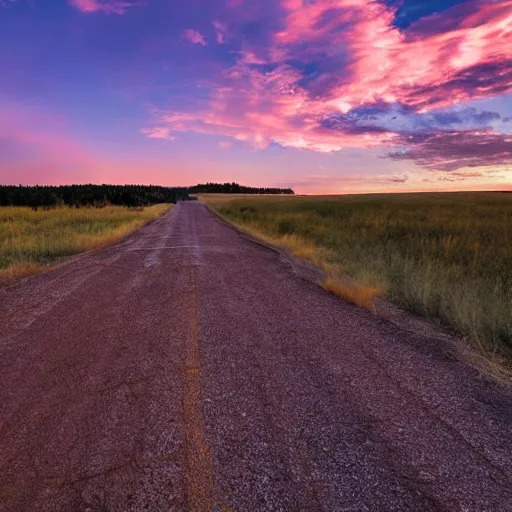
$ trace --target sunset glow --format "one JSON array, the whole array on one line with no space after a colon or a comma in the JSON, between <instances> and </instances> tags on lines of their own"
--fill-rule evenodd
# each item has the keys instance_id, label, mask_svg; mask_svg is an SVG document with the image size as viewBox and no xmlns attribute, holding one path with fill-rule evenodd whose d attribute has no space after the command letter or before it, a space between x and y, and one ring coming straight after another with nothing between
<instances>
[{"instance_id":1,"label":"sunset glow","mask_svg":"<svg viewBox=\"0 0 512 512\"><path fill-rule=\"evenodd\" d=\"M190 0L186 6L165 0L19 0L0 3L0 182L10 184L46 184L96 182L188 185L203 181L237 181L246 185L291 187L300 193L341 193L428 190L512 190L512 0L259 0Z\"/></svg>"}]
</instances>

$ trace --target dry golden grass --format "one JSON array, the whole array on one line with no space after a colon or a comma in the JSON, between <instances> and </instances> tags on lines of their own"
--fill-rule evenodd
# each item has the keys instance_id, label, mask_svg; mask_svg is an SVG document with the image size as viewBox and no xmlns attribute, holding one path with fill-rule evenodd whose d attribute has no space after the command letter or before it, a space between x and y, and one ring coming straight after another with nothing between
<instances>
[{"instance_id":1,"label":"dry golden grass","mask_svg":"<svg viewBox=\"0 0 512 512\"><path fill-rule=\"evenodd\" d=\"M369 309L373 309L375 299L383 294L383 289L363 285L356 283L343 283L340 279L332 277L328 277L319 284L323 289L341 297L354 304Z\"/></svg>"},{"instance_id":2,"label":"dry golden grass","mask_svg":"<svg viewBox=\"0 0 512 512\"><path fill-rule=\"evenodd\" d=\"M258 200L252 195L242 195L202 194L199 199L213 208L218 215L252 237L268 244L283 247L290 250L294 255L303 260L313 264L323 269L327 277L320 283L321 287L327 291L341 297L354 304L369 309L373 308L375 299L384 293L384 289L357 283L342 274L340 266L331 262L332 256L332 251L308 241L302 237L291 234L277 235L256 229L249 224L244 224L222 214L222 206L226 206L230 201L244 197L250 200ZM257 196L260 200L266 196Z\"/></svg>"},{"instance_id":3,"label":"dry golden grass","mask_svg":"<svg viewBox=\"0 0 512 512\"><path fill-rule=\"evenodd\" d=\"M0 269L0 284L5 281L10 281L14 280L31 275L35 274L41 271L42 266L32 263L19 263L17 264L13 264L6 268Z\"/></svg>"},{"instance_id":4,"label":"dry golden grass","mask_svg":"<svg viewBox=\"0 0 512 512\"><path fill-rule=\"evenodd\" d=\"M201 199L232 223L270 242L287 247L299 256L322 267L328 276L323 285L327 289L363 306L371 308L375 297L383 296L401 308L438 319L459 332L480 352L493 357L512 353L512 212L512 194L498 193L455 193L451 194L412 194L312 197L254 196L202 196Z\"/></svg>"},{"instance_id":5,"label":"dry golden grass","mask_svg":"<svg viewBox=\"0 0 512 512\"><path fill-rule=\"evenodd\" d=\"M62 257L70 256L87 250L101 248L111 244L151 219L160 216L169 209L170 205L157 205L141 209L132 209L115 206L100 208L62 208L34 211L29 208L0 207L0 282L7 282L42 271L51 263Z\"/></svg>"}]
</instances>

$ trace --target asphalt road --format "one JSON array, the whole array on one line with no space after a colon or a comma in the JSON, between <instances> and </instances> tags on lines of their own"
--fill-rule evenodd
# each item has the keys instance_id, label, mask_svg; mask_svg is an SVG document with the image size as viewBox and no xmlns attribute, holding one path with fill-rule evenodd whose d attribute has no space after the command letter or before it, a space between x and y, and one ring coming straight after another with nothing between
<instances>
[{"instance_id":1,"label":"asphalt road","mask_svg":"<svg viewBox=\"0 0 512 512\"><path fill-rule=\"evenodd\" d=\"M512 394L456 360L434 339L409 333L327 293L298 276L276 253L248 240L217 220L201 204L179 203L174 211L105 251L86 254L57 269L0 292L0 510L5 511L266 511L512 511Z\"/></svg>"}]
</instances>

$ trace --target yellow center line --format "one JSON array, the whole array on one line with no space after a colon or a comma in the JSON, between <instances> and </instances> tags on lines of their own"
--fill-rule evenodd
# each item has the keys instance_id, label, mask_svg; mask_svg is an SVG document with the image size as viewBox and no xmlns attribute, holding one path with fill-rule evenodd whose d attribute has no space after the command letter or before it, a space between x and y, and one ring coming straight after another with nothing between
<instances>
[{"instance_id":1,"label":"yellow center line","mask_svg":"<svg viewBox=\"0 0 512 512\"><path fill-rule=\"evenodd\" d=\"M210 448L207 441L201 403L200 358L198 338L197 275L197 267L190 267L189 272L191 292L191 313L190 338L186 345L185 368L185 381L183 403L185 425L186 463L185 479L188 510L192 512L210 512L214 510L213 475L213 465Z\"/></svg>"}]
</instances>

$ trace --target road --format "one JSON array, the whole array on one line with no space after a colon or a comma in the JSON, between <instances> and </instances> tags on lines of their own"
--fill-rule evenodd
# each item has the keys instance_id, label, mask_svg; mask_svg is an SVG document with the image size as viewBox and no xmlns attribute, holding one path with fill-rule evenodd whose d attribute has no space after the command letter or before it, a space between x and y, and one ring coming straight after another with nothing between
<instances>
[{"instance_id":1,"label":"road","mask_svg":"<svg viewBox=\"0 0 512 512\"><path fill-rule=\"evenodd\" d=\"M438 340L407 332L365 310L352 306L296 275L277 253L250 241L222 223L201 204L179 203L173 211L117 244L100 252L86 254L45 274L33 277L15 287L0 291L0 510L5 511L273 511L512 511L512 394L452 357Z\"/></svg>"}]
</instances>

